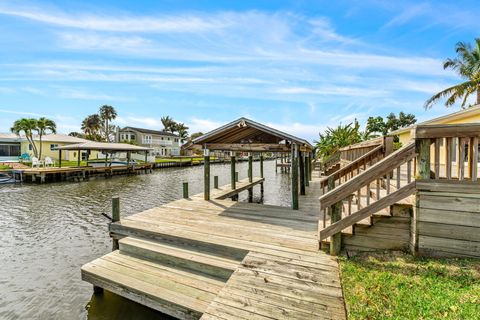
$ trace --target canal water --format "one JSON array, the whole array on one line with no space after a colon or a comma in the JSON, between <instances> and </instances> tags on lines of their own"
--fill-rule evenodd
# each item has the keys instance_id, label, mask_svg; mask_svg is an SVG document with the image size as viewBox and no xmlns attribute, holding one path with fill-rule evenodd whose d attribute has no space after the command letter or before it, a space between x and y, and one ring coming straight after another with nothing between
<instances>
[{"instance_id":1,"label":"canal water","mask_svg":"<svg viewBox=\"0 0 480 320\"><path fill-rule=\"evenodd\" d=\"M100 179L78 183L59 183L39 185L0 185L0 319L169 319L157 312L107 292L103 295L93 296L92 286L80 280L80 266L111 251L111 240L108 235L107 225L108 221L101 213L111 213L111 198L119 196L121 200L121 215L129 215L182 198L182 182L189 182L190 195L203 192L203 166L196 167L162 169L147 175L122 176L109 179ZM265 187L264 203L289 206L291 197L289 176L275 171L275 161L264 161ZM211 175L218 175L220 185L228 184L230 177L230 165L216 164L211 166ZM247 177L247 163L237 163L240 179ZM254 162L254 175L259 177L259 162ZM255 187L254 201L260 201L259 187ZM246 195L242 195L240 201L246 201Z\"/></svg>"}]
</instances>

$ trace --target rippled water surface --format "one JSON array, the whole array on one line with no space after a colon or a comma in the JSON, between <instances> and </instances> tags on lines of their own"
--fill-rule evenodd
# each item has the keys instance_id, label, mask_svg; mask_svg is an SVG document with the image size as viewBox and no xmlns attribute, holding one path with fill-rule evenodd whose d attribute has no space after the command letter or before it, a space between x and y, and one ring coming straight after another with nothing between
<instances>
[{"instance_id":1,"label":"rippled water surface","mask_svg":"<svg viewBox=\"0 0 480 320\"><path fill-rule=\"evenodd\" d=\"M107 220L101 213L110 213L111 198L117 196L121 197L121 215L130 215L180 198L182 194L182 181L188 181L191 195L203 191L203 166L187 168L176 168L157 170L153 174L116 177L109 179L100 179L79 183L60 183L40 185L0 185L0 319L168 319L154 311L111 294L94 297L91 285L80 280L80 266L111 251L111 240L108 235ZM265 161L265 203L288 206L291 198L289 176L280 173L276 174L273 161ZM220 164L211 166L212 175L218 175L220 186L229 183L230 166ZM241 179L247 175L247 163L239 163L237 167ZM258 176L258 165L257 161L254 165L254 175ZM255 188L255 199L259 200L258 188ZM245 194L239 200L245 200Z\"/></svg>"}]
</instances>

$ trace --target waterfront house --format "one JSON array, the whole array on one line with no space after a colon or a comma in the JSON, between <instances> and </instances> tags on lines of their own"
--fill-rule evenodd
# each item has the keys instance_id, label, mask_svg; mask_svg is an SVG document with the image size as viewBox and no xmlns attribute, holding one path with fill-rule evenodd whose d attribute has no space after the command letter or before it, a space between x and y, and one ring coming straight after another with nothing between
<instances>
[{"instance_id":1,"label":"waterfront house","mask_svg":"<svg viewBox=\"0 0 480 320\"><path fill-rule=\"evenodd\" d=\"M418 126L431 125L440 125L467 124L480 123L480 104L472 107L465 109L439 117L435 118L404 128L389 133L390 136L398 136L400 142L405 145L414 139L414 132ZM439 159L440 169L443 173L445 170L445 165L447 156L446 151L450 150L452 161L451 160L453 171L457 171L458 166L459 142L459 138L457 137L451 140L451 144L448 149L443 147L443 140L439 140ZM463 143L463 161L465 165L468 161L471 151L468 143ZM431 152L433 153L434 145L431 145ZM432 165L435 159L431 159Z\"/></svg>"},{"instance_id":2,"label":"waterfront house","mask_svg":"<svg viewBox=\"0 0 480 320\"><path fill-rule=\"evenodd\" d=\"M0 161L18 161L21 155L26 154L31 158L33 155L33 148L26 138L12 133L0 133ZM56 147L87 142L88 140L76 137L74 137L62 134L47 134L42 137L42 159L49 157L57 161L59 153L56 149ZM67 151L62 156L63 160L76 160L78 155L76 151ZM92 151L89 156L89 159L98 158L98 151ZM39 138L37 134L33 137L38 149L40 148ZM81 160L87 160L87 152L85 151L81 153Z\"/></svg>"},{"instance_id":3,"label":"waterfront house","mask_svg":"<svg viewBox=\"0 0 480 320\"><path fill-rule=\"evenodd\" d=\"M117 131L116 140L118 142L130 143L146 147L151 148L150 154L156 156L176 156L180 155L180 137L177 135L166 131L162 131L140 128L130 127L126 127Z\"/></svg>"}]
</instances>

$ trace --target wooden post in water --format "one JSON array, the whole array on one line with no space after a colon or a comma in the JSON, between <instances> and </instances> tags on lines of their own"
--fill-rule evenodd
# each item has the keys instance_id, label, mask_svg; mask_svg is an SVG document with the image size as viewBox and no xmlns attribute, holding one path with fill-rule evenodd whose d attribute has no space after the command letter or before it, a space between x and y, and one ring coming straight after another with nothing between
<instances>
[{"instance_id":1,"label":"wooden post in water","mask_svg":"<svg viewBox=\"0 0 480 320\"><path fill-rule=\"evenodd\" d=\"M80 158L81 150L77 150L77 167L80 167Z\"/></svg>"},{"instance_id":2,"label":"wooden post in water","mask_svg":"<svg viewBox=\"0 0 480 320\"><path fill-rule=\"evenodd\" d=\"M277 174L278 170L277 172L278 165L277 167L278 161L278 154L276 154L275 157L275 171Z\"/></svg>"},{"instance_id":3,"label":"wooden post in water","mask_svg":"<svg viewBox=\"0 0 480 320\"><path fill-rule=\"evenodd\" d=\"M310 175L310 160L309 153L305 153L305 186L309 187Z\"/></svg>"},{"instance_id":4,"label":"wooden post in water","mask_svg":"<svg viewBox=\"0 0 480 320\"><path fill-rule=\"evenodd\" d=\"M120 221L120 199L119 197L115 197L113 198L112 199L112 223L114 223ZM112 251L118 250L119 246L118 243L118 239L115 239L114 237L113 242Z\"/></svg>"},{"instance_id":5,"label":"wooden post in water","mask_svg":"<svg viewBox=\"0 0 480 320\"><path fill-rule=\"evenodd\" d=\"M204 200L210 200L210 153L208 149L204 149Z\"/></svg>"},{"instance_id":6,"label":"wooden post in water","mask_svg":"<svg viewBox=\"0 0 480 320\"><path fill-rule=\"evenodd\" d=\"M62 151L61 149L57 151L59 151L59 168L63 167L62 166Z\"/></svg>"},{"instance_id":7,"label":"wooden post in water","mask_svg":"<svg viewBox=\"0 0 480 320\"><path fill-rule=\"evenodd\" d=\"M252 153L249 153L248 158L248 179L251 184L253 181L253 157ZM248 201L249 203L253 202L253 189L252 187L248 189Z\"/></svg>"},{"instance_id":8,"label":"wooden post in water","mask_svg":"<svg viewBox=\"0 0 480 320\"><path fill-rule=\"evenodd\" d=\"M219 188L219 179L218 181L219 177L218 176L214 176L214 188L217 189Z\"/></svg>"},{"instance_id":9,"label":"wooden post in water","mask_svg":"<svg viewBox=\"0 0 480 320\"><path fill-rule=\"evenodd\" d=\"M329 210L330 212L330 218L331 224L341 220L342 206L342 201L340 201L330 206ZM331 236L330 245L330 254L334 256L338 255L341 250L341 232L338 233ZM328 180L328 191L335 189L334 177L330 177Z\"/></svg>"},{"instance_id":10,"label":"wooden post in water","mask_svg":"<svg viewBox=\"0 0 480 320\"><path fill-rule=\"evenodd\" d=\"M239 182L239 173L237 172L235 172L235 181L238 182Z\"/></svg>"},{"instance_id":11,"label":"wooden post in water","mask_svg":"<svg viewBox=\"0 0 480 320\"><path fill-rule=\"evenodd\" d=\"M305 195L306 194L305 185L305 169L304 156L304 152L300 151L299 152L298 157L300 173L300 193L301 195Z\"/></svg>"},{"instance_id":12,"label":"wooden post in water","mask_svg":"<svg viewBox=\"0 0 480 320\"><path fill-rule=\"evenodd\" d=\"M264 160L263 155L262 153L260 156L260 177L263 178L264 176L264 162L263 164Z\"/></svg>"},{"instance_id":13,"label":"wooden post in water","mask_svg":"<svg viewBox=\"0 0 480 320\"><path fill-rule=\"evenodd\" d=\"M299 208L298 195L298 190L299 186L298 181L298 147L296 144L292 144L292 153L291 161L292 171L291 178L292 184L291 189L292 187L292 209L294 210L298 210Z\"/></svg>"},{"instance_id":14,"label":"wooden post in water","mask_svg":"<svg viewBox=\"0 0 480 320\"><path fill-rule=\"evenodd\" d=\"M260 154L260 177L263 178L264 178L264 168L263 163L264 157L263 159L263 154ZM264 184L265 183L261 182L260 187L261 194L261 198L263 199L264 191Z\"/></svg>"},{"instance_id":15,"label":"wooden post in water","mask_svg":"<svg viewBox=\"0 0 480 320\"><path fill-rule=\"evenodd\" d=\"M235 169L236 163L236 158L234 150L233 152L232 150L230 154L231 162L231 188L233 191L236 187L236 167Z\"/></svg>"},{"instance_id":16,"label":"wooden post in water","mask_svg":"<svg viewBox=\"0 0 480 320\"><path fill-rule=\"evenodd\" d=\"M188 199L189 197L189 195L188 182L183 182L183 197L184 199Z\"/></svg>"}]
</instances>

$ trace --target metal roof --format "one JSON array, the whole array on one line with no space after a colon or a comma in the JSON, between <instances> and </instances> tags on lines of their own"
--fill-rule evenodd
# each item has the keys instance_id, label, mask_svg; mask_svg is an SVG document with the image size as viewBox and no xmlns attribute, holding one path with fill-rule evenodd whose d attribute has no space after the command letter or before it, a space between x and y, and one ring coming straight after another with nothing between
<instances>
[{"instance_id":1,"label":"metal roof","mask_svg":"<svg viewBox=\"0 0 480 320\"><path fill-rule=\"evenodd\" d=\"M152 150L151 148L143 147L138 146L129 144L121 143L107 143L103 142L87 141L88 142L57 147L56 150L86 150L109 151L147 151Z\"/></svg>"},{"instance_id":2,"label":"metal roof","mask_svg":"<svg viewBox=\"0 0 480 320\"><path fill-rule=\"evenodd\" d=\"M278 144L293 143L304 146L313 150L313 146L306 140L281 131L249 119L242 117L207 133L191 141L193 145L201 145L211 143L249 144L260 143Z\"/></svg>"}]
</instances>

